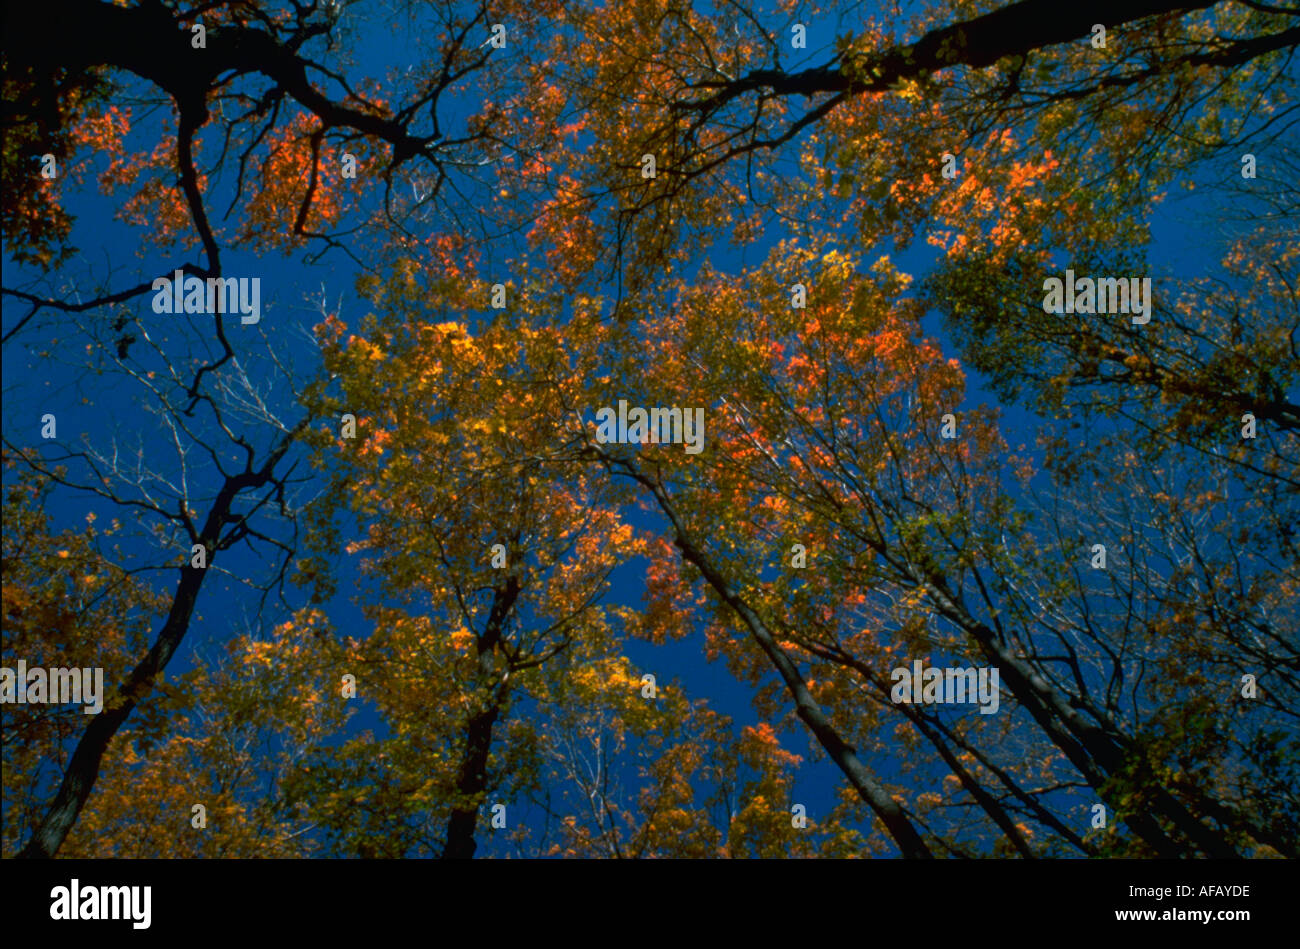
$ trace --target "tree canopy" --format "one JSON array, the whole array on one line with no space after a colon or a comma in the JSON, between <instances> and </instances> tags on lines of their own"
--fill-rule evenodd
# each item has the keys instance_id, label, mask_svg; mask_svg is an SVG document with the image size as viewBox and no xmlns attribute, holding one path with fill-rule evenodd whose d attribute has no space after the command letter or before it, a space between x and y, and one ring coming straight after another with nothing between
<instances>
[{"instance_id":1,"label":"tree canopy","mask_svg":"<svg viewBox=\"0 0 1300 949\"><path fill-rule=\"evenodd\" d=\"M1113 0L1075 7L1045 0L929 0L905 5L753 0L594 2L51 0L7 8L3 52L3 638L3 856L682 857L1300 857L1300 353L1297 10L1254 0ZM104 678L102 707L53 695L67 669Z\"/></svg>"}]
</instances>

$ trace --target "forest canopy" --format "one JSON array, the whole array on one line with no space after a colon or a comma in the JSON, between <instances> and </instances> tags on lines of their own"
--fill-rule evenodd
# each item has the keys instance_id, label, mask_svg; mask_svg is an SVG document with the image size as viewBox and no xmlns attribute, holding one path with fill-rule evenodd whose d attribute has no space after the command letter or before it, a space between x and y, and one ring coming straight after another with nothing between
<instances>
[{"instance_id":1,"label":"forest canopy","mask_svg":"<svg viewBox=\"0 0 1300 949\"><path fill-rule=\"evenodd\" d=\"M1252 0L801 2L339 0L50 0L6 8L3 53L3 591L2 595L3 857L1300 857L1300 118L1297 8Z\"/></svg>"}]
</instances>

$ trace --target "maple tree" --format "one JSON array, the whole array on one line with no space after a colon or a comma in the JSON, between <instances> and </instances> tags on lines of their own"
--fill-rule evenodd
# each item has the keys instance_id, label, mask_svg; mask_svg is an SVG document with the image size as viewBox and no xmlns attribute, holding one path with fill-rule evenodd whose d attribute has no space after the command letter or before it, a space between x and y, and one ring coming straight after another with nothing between
<instances>
[{"instance_id":1,"label":"maple tree","mask_svg":"<svg viewBox=\"0 0 1300 949\"><path fill-rule=\"evenodd\" d=\"M520 123L544 124L567 134L558 147L497 165L503 187L513 195L525 190L541 210L523 212L520 226L567 269L615 278L629 291L653 286L663 261L680 266L728 237L744 245L765 227L809 218L787 206L791 190L848 199L848 215L859 220L867 244L882 240L882 230L905 237L945 207L968 239L1011 203L983 187L985 175L1004 175L1038 147L1072 166L1062 180L1074 188L1085 182L1099 201L1130 189L1145 178L1168 180L1190 161L1232 147L1286 115L1291 95L1286 56L1300 38L1292 13L1263 4L1191 2L1114 2L1068 12L1047 0L1021 0L984 13L973 4L938 4L906 18L891 10L865 14L852 25L819 4L781 3L770 9L737 2L706 11L664 0L630 5L573 3L549 44L525 50L534 62L528 82L511 103ZM812 67L787 65L803 58L789 33L823 17L834 17L834 54ZM957 193L945 188L940 171L943 154L952 152L968 170ZM1070 226L1064 202L1031 219ZM1095 23L1110 31L1110 45L1095 48ZM847 212L841 203L818 209L832 221ZM1008 131L1024 128L1030 133L1018 141L1003 141ZM646 155L656 158L653 178L644 173ZM1006 220L994 240L1015 226ZM902 30L920 38L900 41ZM1244 122L1240 104L1252 105Z\"/></svg>"},{"instance_id":2,"label":"maple tree","mask_svg":"<svg viewBox=\"0 0 1300 949\"><path fill-rule=\"evenodd\" d=\"M1291 767L1288 636L1293 597L1292 562L1247 559L1235 528L1216 529L1216 505L1243 506L1219 469L1205 479L1187 475L1173 452L1134 452L1125 433L1111 434L1072 468L1051 457L1052 488L1035 511L1001 485L1032 473L1000 473L998 430L976 412L961 413L961 439L936 438L941 410L957 402L960 376L934 346L915 338L915 314L887 295L900 284L888 266L877 265L877 285L844 290L845 261L831 256L810 281L822 304L775 318L758 302L780 293L790 274L759 274L739 293L724 281L689 291L677 319L653 345L690 351L696 391L721 392L709 478L672 453L642 463L592 449L643 486L670 519L676 551L662 546L670 570L680 551L679 583L707 582L725 615L713 648L739 652L736 665L755 674L754 643L780 669L798 713L868 802L882 798L851 750L870 742L873 762L917 747L862 731L883 726L865 713L861 690L910 721L944 762L938 778L958 780L1015 848L1026 853L1031 830L1014 817L1030 818L1086 853L1099 846L1068 830L1069 797L1034 799L1047 787L1091 786L1155 853L1171 856L1189 847L1220 857L1253 848L1293 853L1274 779ZM902 656L973 654L997 667L1024 718L968 716L956 722L890 702L889 672ZM1278 700L1260 708L1238 704L1241 671L1267 668ZM1100 581L1085 581L1087 541L1108 540L1118 559ZM903 850L920 847L908 824L879 804L877 812ZM817 565L804 576L789 563L795 541ZM705 329L724 319L735 331L727 340L711 340ZM1249 766L1242 748L1268 748L1262 770ZM1021 774L1024 742L1032 749L1033 778ZM1167 509L1170 521L1147 524L1139 517ZM1235 747L1231 777L1219 768L1228 747ZM1245 632L1244 624L1269 637L1267 648ZM754 642L727 634L740 621ZM1208 693L1190 704L1185 689ZM1114 488L1101 484L1132 469ZM727 523L723 537L707 525Z\"/></svg>"},{"instance_id":3,"label":"maple tree","mask_svg":"<svg viewBox=\"0 0 1300 949\"><path fill-rule=\"evenodd\" d=\"M545 701L545 676L554 658L577 643L594 651L608 635L600 604L611 570L634 550L630 527L623 525L596 485L558 480L543 456L553 435L547 405L568 376L556 330L503 320L473 336L457 321L431 322L426 314L438 314L438 285L422 280L415 266L403 266L382 286L383 318L372 321L366 335L342 337L338 321L322 324L327 369L339 392L325 397L356 420L356 439L336 461L330 484L358 517L360 537L348 550L365 553L365 570L377 578L379 595L368 595L361 608L377 629L352 655L364 687L372 693L391 731L390 778L420 784L429 799L420 806L447 811L426 820L445 824L443 856L472 856L478 812L506 773L512 783L527 779L512 752L494 753L499 733L508 732L508 711L523 697ZM321 444L322 459L337 455L333 438ZM453 281L443 281L443 292L455 292ZM318 515L328 523L330 506Z\"/></svg>"}]
</instances>

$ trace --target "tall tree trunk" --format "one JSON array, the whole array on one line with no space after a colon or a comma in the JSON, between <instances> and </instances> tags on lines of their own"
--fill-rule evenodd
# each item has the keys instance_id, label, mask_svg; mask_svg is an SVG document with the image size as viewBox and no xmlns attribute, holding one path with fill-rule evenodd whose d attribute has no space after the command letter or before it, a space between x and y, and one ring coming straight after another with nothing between
<instances>
[{"instance_id":1,"label":"tall tree trunk","mask_svg":"<svg viewBox=\"0 0 1300 949\"><path fill-rule=\"evenodd\" d=\"M21 858L51 858L57 853L77 819L94 786L106 748L137 703L147 695L159 675L165 668L187 632L207 569L187 565L181 568L181 576L166 620L147 656L134 668L126 682L119 687L116 700L94 716L78 742L53 802L28 843L17 855ZM212 504L197 542L206 548L208 569L216 552L223 528L232 521L231 510L234 500L244 491L258 488L269 483L275 466L283 457L296 433L297 428L276 446L260 470L227 477Z\"/></svg>"},{"instance_id":2,"label":"tall tree trunk","mask_svg":"<svg viewBox=\"0 0 1300 949\"><path fill-rule=\"evenodd\" d=\"M498 679L493 663L493 654L503 635L504 625L512 610L520 592L518 577L511 574L501 586L495 587L493 602L483 633L476 638L476 649L481 685L486 689L488 697L482 707L471 713L464 730L465 741L456 781L456 802L447 823L442 859L471 859L477 848L475 834L482 795L487 788L487 767L491 749L493 730L509 692L508 677Z\"/></svg>"},{"instance_id":3,"label":"tall tree trunk","mask_svg":"<svg viewBox=\"0 0 1300 949\"><path fill-rule=\"evenodd\" d=\"M1107 716L1078 695L1068 701L1037 674L1030 664L1006 648L995 631L972 616L950 590L946 578L929 569L916 579L924 581L941 614L971 635L989 660L996 662L1011 692L1099 792L1106 776L1114 776L1127 768L1139 751ZM1193 816L1182 803L1161 787L1153 791L1154 809L1174 825L1191 842L1208 856L1223 859L1240 857L1224 836ZM1146 814L1134 813L1125 816L1127 823L1163 857L1179 856L1181 848ZM1094 719L1085 718L1080 709L1086 709ZM1095 723L1108 723L1109 728Z\"/></svg>"},{"instance_id":4,"label":"tall tree trunk","mask_svg":"<svg viewBox=\"0 0 1300 949\"><path fill-rule=\"evenodd\" d=\"M618 464L635 480L651 491L658 505L673 525L676 545L684 557L698 568L717 595L735 611L782 679L794 700L797 713L859 794L880 820L905 857L914 858L932 858L933 854L903 809L860 761L855 750L840 734L815 700L794 663L780 646L762 619L733 589L730 584L693 542L661 486L647 478L628 463L596 452L604 461Z\"/></svg>"}]
</instances>

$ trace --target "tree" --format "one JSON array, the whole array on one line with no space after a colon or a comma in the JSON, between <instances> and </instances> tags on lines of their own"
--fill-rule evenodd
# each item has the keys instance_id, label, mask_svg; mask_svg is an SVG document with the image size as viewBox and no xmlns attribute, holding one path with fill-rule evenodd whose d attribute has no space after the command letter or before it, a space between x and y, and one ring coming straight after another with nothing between
<instances>
[{"instance_id":1,"label":"tree","mask_svg":"<svg viewBox=\"0 0 1300 949\"><path fill-rule=\"evenodd\" d=\"M1143 611L1117 588L1092 603L1092 592L1062 580L1080 572L1081 537L1033 530L995 457L1001 441L990 419L963 412L961 438L937 438L942 410L960 403L960 377L934 346L915 338L916 313L895 298L906 282L882 263L872 283L856 284L848 261L829 256L819 268L781 247L772 268L738 284L718 277L684 294L675 317L646 343L660 353L689 352L691 390L721 393L702 479L691 458L669 451L638 462L594 444L588 450L641 485L668 517L684 565L683 584L700 577L781 672L800 715L868 801L874 786L844 753L848 731L881 726L863 713L858 687L887 702L890 668L920 652L981 656L999 672L1019 708L1009 727L903 712L1011 844L1024 853L1029 835L1011 815L1019 810L1085 853L1092 849L1062 811L1028 804L1042 788L1027 789L1014 761L993 751L1014 736L1051 764L1054 787L1090 786L1153 852L1226 855L1261 846L1289 854L1287 805L1243 800L1242 787L1262 788L1272 780L1248 765L1240 749L1261 739L1204 730L1216 717L1188 694L1209 683L1193 650L1220 660L1219 685L1205 700L1228 717L1236 678L1223 672L1263 657L1239 651L1248 637L1230 628L1240 622L1267 633L1292 581L1236 559L1235 586L1259 591L1221 617L1220 579L1205 575L1203 588L1218 606L1190 608L1178 578L1155 562L1142 565ZM765 307L792 279L787 267L809 275L817 304L804 310ZM1110 490L1055 471L1053 506L1083 490L1090 513ZM1271 763L1288 758L1281 706L1248 732L1271 734ZM1166 611L1185 618L1203 612L1206 630L1188 640L1155 618ZM1212 540L1194 546L1201 571L1218 572L1234 562ZM1174 479L1192 513L1231 493L1203 495L1195 480ZM794 540L824 565L804 576L784 562ZM665 393L682 386L681 364L671 357L651 388ZM1228 744L1236 747L1232 779L1215 767ZM1281 641L1264 666L1279 671L1290 659ZM1115 540L1124 549L1159 542L1125 534ZM710 339L706 326L733 326L727 341ZM1136 578L1125 571L1113 583L1130 590ZM815 698L806 678L823 683L825 699ZM1171 504L1170 494L1154 494L1150 505ZM968 770L957 755L979 753ZM814 663L805 677L795 657Z\"/></svg>"},{"instance_id":2,"label":"tree","mask_svg":"<svg viewBox=\"0 0 1300 949\"><path fill-rule=\"evenodd\" d=\"M443 857L472 857L479 814L490 792L526 784L529 767L514 750L494 751L512 708L523 700L547 701L553 660L568 649L596 657L612 634L600 603L611 571L637 548L601 485L564 477L547 458L555 433L552 401L572 380L559 333L523 320L504 318L472 335L462 323L432 320L439 293L452 292L454 281L424 282L414 264L406 261L374 295L383 315L366 321L366 334L344 337L337 320L320 327L332 392L321 405L356 429L317 438L317 458L330 474L330 487L316 514L324 534L344 504L356 512L361 539L349 549L367 554L364 569L379 581L361 607L377 629L347 657L392 730L390 768L414 784L424 779L422 806L443 829L439 846Z\"/></svg>"},{"instance_id":3,"label":"tree","mask_svg":"<svg viewBox=\"0 0 1300 949\"><path fill-rule=\"evenodd\" d=\"M412 35L432 52L417 74L408 69L399 81L408 98L394 107L382 93L379 77L349 80L350 16L339 22L340 5L238 2L190 5L150 0L129 7L96 0L62 0L53 7L19 7L9 12L5 63L4 229L20 238L17 259L46 268L69 259L72 220L57 196L66 175L42 179L37 160L45 154L83 174L85 150L103 149L111 156L100 185L117 193L136 188L123 208L136 223L156 224L159 243L198 241L207 262L170 267L205 279L223 276L222 247L343 249L342 237L365 223L367 183L383 185L379 217L397 229L410 212L393 193L404 165L418 160L434 174L429 191L417 204L438 207L448 180L461 167L474 167L489 131L462 136L442 125L448 104L488 66L486 6L471 4L397 4L393 12L418 24ZM155 133L156 148L134 153L126 140L136 121L129 109L96 110L129 88L155 101L160 91L167 111L160 127L147 122L144 134ZM147 281L73 301L6 287L5 293L31 304L31 315L44 307L78 313L142 296L152 285ZM209 208L216 195L229 196L229 210L242 209L241 227L226 235ZM72 25L58 42L47 27L50 20ZM227 359L232 355L218 322L216 329ZM206 165L199 155L205 146L217 153ZM361 221L348 228L342 223L354 211ZM209 187L233 174L231 186Z\"/></svg>"},{"instance_id":4,"label":"tree","mask_svg":"<svg viewBox=\"0 0 1300 949\"><path fill-rule=\"evenodd\" d=\"M967 191L959 211L942 186L944 154L959 155L968 180L1005 172L1050 150L1068 169L1067 184L1095 186L1093 194L1145 202L1155 186L1192 160L1274 134L1288 122L1291 81L1285 65L1300 36L1293 13L1257 4L1193 2L1106 3L1067 14L1046 0L1022 0L976 16L966 4L935 4L910 21L884 11L848 32L838 20L831 60L805 69L785 65L796 53L786 45L792 24L827 18L827 12L799 7L761 18L749 4L730 3L707 12L669 2L606 8L574 3L548 45L532 48L535 79L510 102L516 122L545 124L571 131L571 141L522 161L497 165L504 189L533 196L532 237L544 251L597 278L613 276L630 295L651 288L664 260L680 268L733 227L740 245L765 229L808 220L809 208L859 222L865 245L896 235L904 243L938 209L948 204L960 234L987 233L1000 203L978 186ZM1095 23L1110 31L1112 43L1097 49ZM654 157L655 176L645 174L645 155ZM1018 141L1003 141L1009 131L1022 131ZM829 192L840 202L817 202Z\"/></svg>"},{"instance_id":5,"label":"tree","mask_svg":"<svg viewBox=\"0 0 1300 949\"><path fill-rule=\"evenodd\" d=\"M143 430L124 436L132 455L111 429L102 440L83 431L80 446L66 438L33 439L31 419L23 426L28 437L20 442L5 434L6 464L35 474L43 485L58 485L135 521L134 542L123 546L125 564L106 563L103 569L125 570L127 575L180 568L172 595L159 603L161 624L146 654L132 656L112 700L85 725L45 813L21 856L51 856L59 849L90 794L108 745L134 708L147 697L190 629L202 589L221 554L243 544L266 559L230 576L235 583L252 585L263 603L283 581L293 547L290 448L310 417L289 423L247 371L257 358L214 369L197 343L188 362L171 355L185 347L185 331L155 334L139 327L148 355L115 355L93 344L109 330L90 321L75 328L86 341L90 365L81 371L92 378L107 372L131 390L173 456L146 450ZM44 426L93 419L99 412L56 397ZM269 357L273 370L292 376L288 366ZM114 533L121 533L121 520L115 520Z\"/></svg>"}]
</instances>

